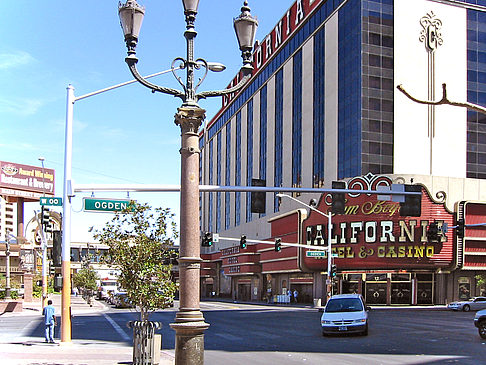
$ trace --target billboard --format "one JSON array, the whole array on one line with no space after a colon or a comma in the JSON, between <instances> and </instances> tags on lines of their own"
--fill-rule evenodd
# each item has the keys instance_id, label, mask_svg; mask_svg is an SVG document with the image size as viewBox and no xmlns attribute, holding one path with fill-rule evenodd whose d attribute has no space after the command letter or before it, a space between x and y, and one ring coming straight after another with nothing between
<instances>
[{"instance_id":1,"label":"billboard","mask_svg":"<svg viewBox=\"0 0 486 365\"><path fill-rule=\"evenodd\" d=\"M333 263L337 265L338 271L369 270L436 269L454 266L454 234L451 229L437 241L430 240L427 236L428 224L435 221L440 228L445 222L451 227L454 222L454 214L446 209L443 203L432 200L427 190L422 186L421 217L400 217L400 204L392 201L381 201L376 194L360 194L346 193L346 201L345 214L332 216L331 244L333 257ZM311 211L308 217L303 223L303 234L302 241L307 247L299 252L301 268L306 271L327 271L327 251L323 257L305 253L317 246L327 247L328 235L327 229L328 225L327 218L315 212ZM393 183L389 177L369 175L355 178L347 182L347 189L364 190L376 190L377 186L389 186ZM319 203L317 209L326 213L331 209L331 194L323 194Z\"/></svg>"},{"instance_id":2,"label":"billboard","mask_svg":"<svg viewBox=\"0 0 486 365\"><path fill-rule=\"evenodd\" d=\"M0 195L19 197L36 200L45 194L46 195L54 195L55 177L55 171L52 169L43 168L36 166L26 165L4 161L0 161Z\"/></svg>"}]
</instances>

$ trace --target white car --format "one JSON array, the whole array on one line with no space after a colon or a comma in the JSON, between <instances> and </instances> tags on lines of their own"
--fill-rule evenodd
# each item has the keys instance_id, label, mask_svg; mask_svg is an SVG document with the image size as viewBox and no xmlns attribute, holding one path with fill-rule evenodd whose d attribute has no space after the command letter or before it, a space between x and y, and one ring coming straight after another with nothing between
<instances>
[{"instance_id":1,"label":"white car","mask_svg":"<svg viewBox=\"0 0 486 365\"><path fill-rule=\"evenodd\" d=\"M113 280L106 280L101 282L101 285L98 291L98 299L102 299L105 300L110 297L110 293L115 294L118 292L118 285L117 281Z\"/></svg>"},{"instance_id":2,"label":"white car","mask_svg":"<svg viewBox=\"0 0 486 365\"><path fill-rule=\"evenodd\" d=\"M456 311L461 310L466 312L472 310L477 310L486 309L486 297L474 297L470 299L465 301L460 301L452 302L447 306L448 308Z\"/></svg>"},{"instance_id":3,"label":"white car","mask_svg":"<svg viewBox=\"0 0 486 365\"><path fill-rule=\"evenodd\" d=\"M359 333L363 335L368 335L368 311L371 309L365 305L363 298L360 294L342 294L333 296L327 302L321 317L321 324L323 336L330 334L345 333Z\"/></svg>"}]
</instances>

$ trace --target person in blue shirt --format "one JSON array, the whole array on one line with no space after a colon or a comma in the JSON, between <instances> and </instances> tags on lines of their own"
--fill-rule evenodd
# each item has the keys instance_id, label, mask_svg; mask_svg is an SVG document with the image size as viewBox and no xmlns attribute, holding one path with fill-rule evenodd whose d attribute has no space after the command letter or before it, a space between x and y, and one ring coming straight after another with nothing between
<instances>
[{"instance_id":1,"label":"person in blue shirt","mask_svg":"<svg viewBox=\"0 0 486 365\"><path fill-rule=\"evenodd\" d=\"M54 343L54 329L56 324L55 309L52 305L52 300L48 300L48 305L43 309L43 313L45 321L45 342Z\"/></svg>"}]
</instances>

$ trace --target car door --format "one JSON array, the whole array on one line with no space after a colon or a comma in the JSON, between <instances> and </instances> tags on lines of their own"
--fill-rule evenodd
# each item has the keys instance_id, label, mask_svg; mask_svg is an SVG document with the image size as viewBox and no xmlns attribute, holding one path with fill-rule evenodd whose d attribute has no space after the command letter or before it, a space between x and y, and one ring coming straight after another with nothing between
<instances>
[{"instance_id":1,"label":"car door","mask_svg":"<svg viewBox=\"0 0 486 365\"><path fill-rule=\"evenodd\" d=\"M473 309L477 310L486 309L486 298L482 297L480 298L476 298L475 304L475 308Z\"/></svg>"}]
</instances>

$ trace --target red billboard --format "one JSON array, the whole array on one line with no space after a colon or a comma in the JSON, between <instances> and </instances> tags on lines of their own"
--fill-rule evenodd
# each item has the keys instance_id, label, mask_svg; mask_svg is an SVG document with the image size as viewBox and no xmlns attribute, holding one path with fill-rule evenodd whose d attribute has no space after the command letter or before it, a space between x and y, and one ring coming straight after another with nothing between
<instances>
[{"instance_id":1,"label":"red billboard","mask_svg":"<svg viewBox=\"0 0 486 365\"><path fill-rule=\"evenodd\" d=\"M3 161L0 161L0 195L29 198L40 198L43 194L50 195L54 195L55 175L55 171L52 169L42 168L37 166L33 166Z\"/></svg>"},{"instance_id":2,"label":"red billboard","mask_svg":"<svg viewBox=\"0 0 486 365\"><path fill-rule=\"evenodd\" d=\"M431 240L426 236L429 223L436 221L440 229L445 222L451 227L454 222L454 214L447 210L444 204L433 200L426 189L422 186L421 217L400 217L400 203L379 200L376 194L346 193L346 201L345 214L332 216L331 244L334 262L340 271L367 270L435 269L444 268L454 265L454 242L452 229L437 241ZM327 217L312 211L303 223L303 234L302 243L310 248L301 249L300 256L301 268L306 271L327 271L327 250L324 256L306 254L316 246L327 247L328 235L327 229L328 225ZM362 190L375 190L379 186L391 186L392 182L389 177L370 175L355 178L347 182L347 189ZM331 206L331 194L323 194L319 203L317 209L327 213Z\"/></svg>"}]
</instances>

